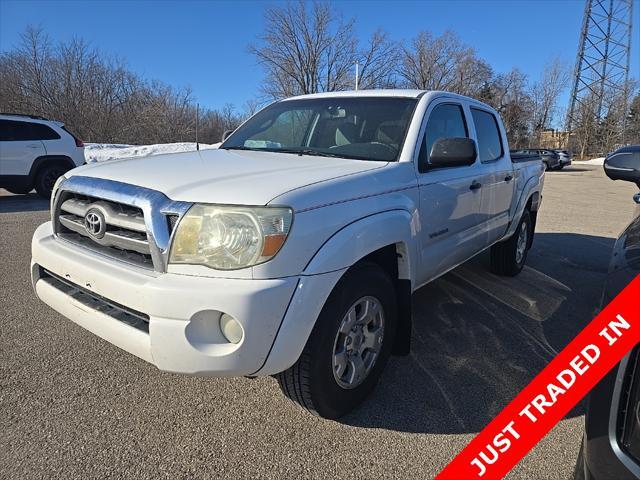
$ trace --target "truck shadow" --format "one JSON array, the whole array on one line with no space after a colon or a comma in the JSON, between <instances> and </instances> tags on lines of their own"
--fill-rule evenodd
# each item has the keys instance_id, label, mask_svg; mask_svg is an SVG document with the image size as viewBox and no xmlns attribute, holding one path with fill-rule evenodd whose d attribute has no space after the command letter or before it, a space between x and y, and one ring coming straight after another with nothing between
<instances>
[{"instance_id":1,"label":"truck shadow","mask_svg":"<svg viewBox=\"0 0 640 480\"><path fill-rule=\"evenodd\" d=\"M411 354L406 357L393 357L374 393L359 409L341 420L346 424L418 433L458 434L478 432L507 405L510 401L597 313L614 239L576 234L538 233L524 271L515 278L497 277L488 271L488 254L483 254L415 293L413 302L414 322ZM567 416L571 417L583 414L580 405Z\"/></svg>"},{"instance_id":2,"label":"truck shadow","mask_svg":"<svg viewBox=\"0 0 640 480\"><path fill-rule=\"evenodd\" d=\"M571 165L573 166L568 166L563 168L563 169L555 172L560 173L582 172L597 170L598 168L602 168L602 166L592 165L594 166L575 166Z\"/></svg>"},{"instance_id":3,"label":"truck shadow","mask_svg":"<svg viewBox=\"0 0 640 480\"><path fill-rule=\"evenodd\" d=\"M37 193L32 193L20 195L5 194L4 190L0 190L0 213L14 213L25 212L48 211L50 206L49 200L41 197Z\"/></svg>"}]
</instances>

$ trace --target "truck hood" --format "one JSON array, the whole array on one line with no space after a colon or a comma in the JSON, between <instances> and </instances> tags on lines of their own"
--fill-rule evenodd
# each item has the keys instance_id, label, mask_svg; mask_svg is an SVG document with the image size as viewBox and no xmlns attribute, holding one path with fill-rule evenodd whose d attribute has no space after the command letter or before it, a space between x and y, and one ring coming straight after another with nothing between
<instances>
[{"instance_id":1,"label":"truck hood","mask_svg":"<svg viewBox=\"0 0 640 480\"><path fill-rule=\"evenodd\" d=\"M174 200L193 202L246 205L264 205L284 193L309 185L386 166L386 162L352 160L282 153L224 150L213 149L207 150L109 161L90 164L67 172L66 177L77 175L111 180L135 185L159 191Z\"/></svg>"}]
</instances>

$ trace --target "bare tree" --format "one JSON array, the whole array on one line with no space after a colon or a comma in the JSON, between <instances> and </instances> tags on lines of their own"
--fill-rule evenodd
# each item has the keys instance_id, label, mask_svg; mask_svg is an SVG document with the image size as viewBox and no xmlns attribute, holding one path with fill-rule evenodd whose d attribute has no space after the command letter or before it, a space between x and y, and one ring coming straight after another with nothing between
<instances>
[{"instance_id":1,"label":"bare tree","mask_svg":"<svg viewBox=\"0 0 640 480\"><path fill-rule=\"evenodd\" d=\"M533 103L533 133L539 141L540 132L551 127L553 121L557 112L557 105L559 97L568 84L569 80L569 70L566 64L557 58L550 61L546 64L541 76L540 80L533 85L531 91L531 96Z\"/></svg>"},{"instance_id":2,"label":"bare tree","mask_svg":"<svg viewBox=\"0 0 640 480\"><path fill-rule=\"evenodd\" d=\"M309 5L301 0L294 3L290 2L282 6L267 8L265 15L265 30L258 44L250 45L249 51L254 54L267 73L263 88L266 94L273 98L280 98L289 96L342 89L348 80L355 56L357 43L353 31L353 20L345 21L335 15L328 4L315 1Z\"/></svg>"},{"instance_id":3,"label":"bare tree","mask_svg":"<svg viewBox=\"0 0 640 480\"><path fill-rule=\"evenodd\" d=\"M409 44L402 47L401 57L398 73L404 86L425 90L444 90L467 95L477 95L492 78L492 70L486 62L478 58L473 48L461 42L458 36L453 31L447 31L435 38L431 32L422 31Z\"/></svg>"},{"instance_id":4,"label":"bare tree","mask_svg":"<svg viewBox=\"0 0 640 480\"><path fill-rule=\"evenodd\" d=\"M356 54L360 69L359 74L359 88L364 89L389 88L393 88L397 85L396 74L397 67L399 60L399 50L396 42L391 41L386 33L379 29L371 36L368 44Z\"/></svg>"},{"instance_id":5,"label":"bare tree","mask_svg":"<svg viewBox=\"0 0 640 480\"><path fill-rule=\"evenodd\" d=\"M263 67L266 74L262 89L268 98L282 98L302 94L351 89L355 86L355 63L359 63L360 71L359 88L386 88L395 86L395 72L398 59L398 49L396 43L390 40L387 34L381 30L376 31L362 48L354 32L354 20L342 18L329 3L317 1L309 3L300 0L268 8L265 13L265 29L258 42L249 46L249 50Z\"/></svg>"},{"instance_id":6,"label":"bare tree","mask_svg":"<svg viewBox=\"0 0 640 480\"><path fill-rule=\"evenodd\" d=\"M630 105L629 112L627 117L625 137L624 141L633 144L640 144L640 93L636 92L634 97Z\"/></svg>"},{"instance_id":7,"label":"bare tree","mask_svg":"<svg viewBox=\"0 0 640 480\"><path fill-rule=\"evenodd\" d=\"M482 89L481 94L482 100L489 104L499 112L503 121L511 148L522 148L528 146L531 131L530 127L533 107L531 97L528 91L527 76L515 68L508 73L498 75Z\"/></svg>"},{"instance_id":8,"label":"bare tree","mask_svg":"<svg viewBox=\"0 0 640 480\"><path fill-rule=\"evenodd\" d=\"M573 152L580 158L585 158L586 154L595 151L594 147L597 137L599 127L596 118L596 114L598 103L597 99L593 93L582 98L580 102L576 105L574 125L571 134L571 140Z\"/></svg>"},{"instance_id":9,"label":"bare tree","mask_svg":"<svg viewBox=\"0 0 640 480\"><path fill-rule=\"evenodd\" d=\"M599 137L600 143L598 150L605 154L623 145L629 141L627 134L629 125L632 101L633 101L633 93L637 89L635 80L629 80L626 88L621 91L619 90L606 89L603 99L603 109L605 113L599 125Z\"/></svg>"}]
</instances>

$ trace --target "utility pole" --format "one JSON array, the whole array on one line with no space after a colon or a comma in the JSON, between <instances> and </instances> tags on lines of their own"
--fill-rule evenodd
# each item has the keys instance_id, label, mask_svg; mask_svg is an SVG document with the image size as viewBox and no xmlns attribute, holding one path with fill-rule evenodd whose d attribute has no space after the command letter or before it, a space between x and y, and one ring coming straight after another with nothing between
<instances>
[{"instance_id":1,"label":"utility pole","mask_svg":"<svg viewBox=\"0 0 640 480\"><path fill-rule=\"evenodd\" d=\"M196 106L196 121L195 134L196 146L196 150L199 151L198 128L199 130L199 103L197 103Z\"/></svg>"},{"instance_id":2,"label":"utility pole","mask_svg":"<svg viewBox=\"0 0 640 480\"><path fill-rule=\"evenodd\" d=\"M359 64L357 61L355 64L355 90L357 91L359 87Z\"/></svg>"}]
</instances>

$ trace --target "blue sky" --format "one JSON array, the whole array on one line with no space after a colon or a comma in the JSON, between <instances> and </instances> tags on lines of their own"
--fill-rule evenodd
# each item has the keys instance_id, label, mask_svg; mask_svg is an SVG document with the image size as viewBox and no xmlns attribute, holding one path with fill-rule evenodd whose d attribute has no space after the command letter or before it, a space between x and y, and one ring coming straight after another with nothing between
<instances>
[{"instance_id":1,"label":"blue sky","mask_svg":"<svg viewBox=\"0 0 640 480\"><path fill-rule=\"evenodd\" d=\"M262 32L264 7L278 2L246 1L60 1L0 0L0 51L6 51L18 43L20 34L28 24L42 26L54 40L67 40L77 35L103 51L126 59L129 68L149 79L157 79L175 86L190 86L202 106L219 107L229 102L241 108L245 101L257 96L263 73L246 47ZM347 18L355 17L358 34L364 39L380 26L396 40L409 39L421 30L430 30L437 34L452 29L498 72L517 67L535 80L548 59L558 56L573 66L575 58L584 5L582 0L527 0L371 1L336 1L332 4ZM634 25L631 74L640 78L640 1L634 4Z\"/></svg>"}]
</instances>

